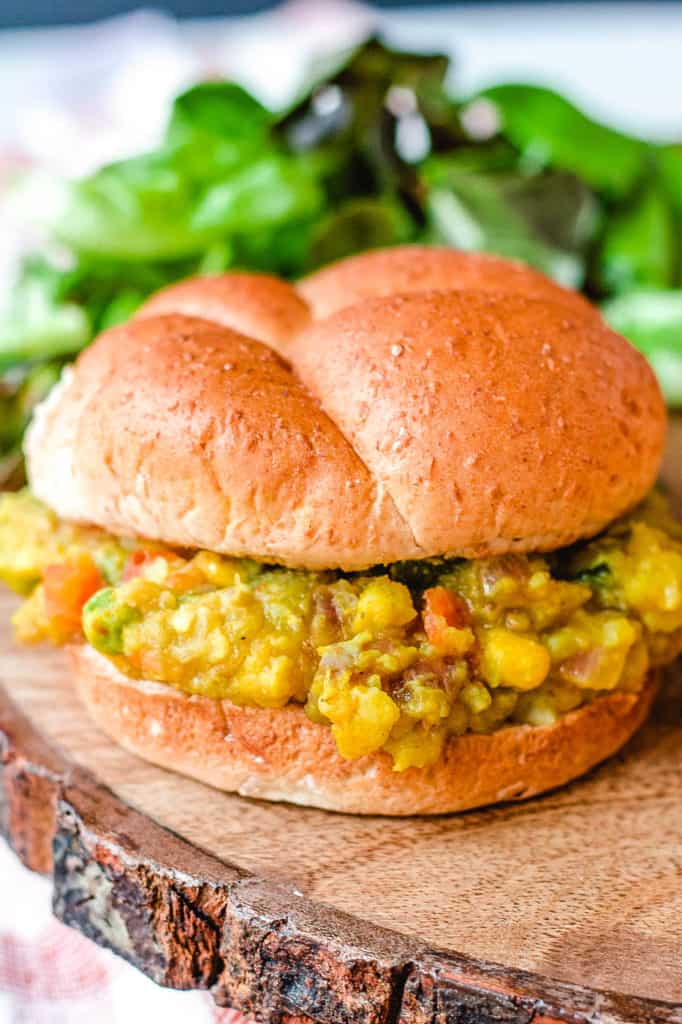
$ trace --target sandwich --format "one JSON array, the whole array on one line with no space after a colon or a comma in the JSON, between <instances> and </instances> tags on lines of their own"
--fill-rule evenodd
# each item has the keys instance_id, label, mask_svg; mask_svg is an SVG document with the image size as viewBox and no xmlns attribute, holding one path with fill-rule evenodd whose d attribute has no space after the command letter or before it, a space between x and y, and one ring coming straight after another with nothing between
<instances>
[{"instance_id":1,"label":"sandwich","mask_svg":"<svg viewBox=\"0 0 682 1024\"><path fill-rule=\"evenodd\" d=\"M230 792L354 813L403 815L451 812L537 794L575 778L618 750L643 722L655 693L657 670L682 650L682 531L655 485L664 443L666 413L656 379L642 355L608 327L590 303L529 268L488 256L410 245L353 257L315 273L295 286L266 275L234 273L185 281L154 296L133 319L102 334L76 361L38 411L25 443L30 489L3 498L0 508L0 577L26 597L13 620L20 641L66 644L75 687L96 725L140 757Z\"/></svg>"}]
</instances>

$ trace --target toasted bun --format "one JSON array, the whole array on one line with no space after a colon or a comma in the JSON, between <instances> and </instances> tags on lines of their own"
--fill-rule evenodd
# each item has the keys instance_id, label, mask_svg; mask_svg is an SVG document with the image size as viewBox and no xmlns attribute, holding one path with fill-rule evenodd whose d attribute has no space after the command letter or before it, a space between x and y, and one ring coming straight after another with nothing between
<instances>
[{"instance_id":1,"label":"toasted bun","mask_svg":"<svg viewBox=\"0 0 682 1024\"><path fill-rule=\"evenodd\" d=\"M137 534L169 543L308 568L361 569L373 564L442 555L477 556L501 552L553 549L595 533L642 498L654 482L662 452L666 415L658 386L647 361L584 304L539 276L547 296L441 290L366 299L310 326L293 289L264 275L240 275L186 283L156 298L139 319L104 333L80 358L37 415L26 444L32 490L65 519L93 523L118 534ZM489 274L499 288L506 272L510 289L538 276L513 264L435 250L430 259L473 266L477 282ZM407 249L397 261L422 260L425 250ZM238 334L230 323L264 340Z\"/></svg>"},{"instance_id":2,"label":"toasted bun","mask_svg":"<svg viewBox=\"0 0 682 1024\"><path fill-rule=\"evenodd\" d=\"M322 319L342 309L370 298L435 290L464 290L513 294L559 303L584 312L596 313L584 297L559 285L539 272L523 264L482 253L471 253L438 246L410 245L384 249L372 250L334 263L304 278L298 285L299 292L308 303L315 319Z\"/></svg>"},{"instance_id":3,"label":"toasted bun","mask_svg":"<svg viewBox=\"0 0 682 1024\"><path fill-rule=\"evenodd\" d=\"M131 680L89 646L71 647L70 659L78 692L95 723L122 746L145 759L227 791L270 800L281 800L337 811L398 816L455 812L488 804L533 796L571 781L619 749L643 722L656 690L655 678L651 677L640 694L613 693L567 715L550 727L510 726L488 735L469 734L449 740L442 760L429 767L394 773L390 757L382 753L349 762L339 756L329 727L312 723L299 707L276 710L237 707L229 702L185 695L166 685Z\"/></svg>"}]
</instances>

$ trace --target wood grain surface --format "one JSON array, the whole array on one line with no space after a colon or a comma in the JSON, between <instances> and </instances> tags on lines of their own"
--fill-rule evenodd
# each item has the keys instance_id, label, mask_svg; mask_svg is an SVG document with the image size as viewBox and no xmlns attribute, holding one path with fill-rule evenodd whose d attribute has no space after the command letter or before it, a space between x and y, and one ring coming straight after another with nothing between
<instances>
[{"instance_id":1,"label":"wood grain surface","mask_svg":"<svg viewBox=\"0 0 682 1024\"><path fill-rule=\"evenodd\" d=\"M238 1005L268 1021L396 1021L408 1022L513 1021L682 1021L682 684L678 668L671 671L650 722L621 755L567 788L523 804L434 819L362 819L232 797L153 767L116 747L90 724L73 694L60 651L16 649L6 622L14 599L3 593L0 603L0 682L11 701L0 701L0 739L5 745L0 791L0 824L23 860L38 870L54 872L56 910L63 919L118 951L165 985L210 987L219 1002ZM673 424L664 475L682 508L682 424Z\"/></svg>"}]
</instances>

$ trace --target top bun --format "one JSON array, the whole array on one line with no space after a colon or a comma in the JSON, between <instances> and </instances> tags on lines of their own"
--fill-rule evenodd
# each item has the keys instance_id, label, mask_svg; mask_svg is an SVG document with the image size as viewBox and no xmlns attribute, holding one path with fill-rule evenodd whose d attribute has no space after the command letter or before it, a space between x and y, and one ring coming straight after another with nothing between
<instances>
[{"instance_id":1,"label":"top bun","mask_svg":"<svg viewBox=\"0 0 682 1024\"><path fill-rule=\"evenodd\" d=\"M522 295L568 305L573 309L594 312L587 300L579 294L562 287L541 273L524 264L483 253L471 253L437 246L407 245L386 249L371 250L327 266L299 282L298 291L308 303L314 318L320 319L369 298L436 290L468 290Z\"/></svg>"},{"instance_id":2,"label":"top bun","mask_svg":"<svg viewBox=\"0 0 682 1024\"><path fill-rule=\"evenodd\" d=\"M188 279L163 289L150 298L136 314L137 319L166 314L182 314L215 322L268 345L276 351L286 356L290 340L307 326L311 318L308 304L289 284L271 275L238 272L216 276Z\"/></svg>"},{"instance_id":3,"label":"top bun","mask_svg":"<svg viewBox=\"0 0 682 1024\"><path fill-rule=\"evenodd\" d=\"M65 519L94 523L110 531L300 567L356 569L404 559L553 549L597 532L643 497L655 480L664 440L665 411L656 380L646 361L583 300L528 269L496 259L439 250L411 247L349 259L305 280L298 290L265 275L238 274L186 282L158 294L130 323L103 333L81 356L36 415L26 446L32 490ZM325 317L344 297L357 303Z\"/></svg>"}]
</instances>

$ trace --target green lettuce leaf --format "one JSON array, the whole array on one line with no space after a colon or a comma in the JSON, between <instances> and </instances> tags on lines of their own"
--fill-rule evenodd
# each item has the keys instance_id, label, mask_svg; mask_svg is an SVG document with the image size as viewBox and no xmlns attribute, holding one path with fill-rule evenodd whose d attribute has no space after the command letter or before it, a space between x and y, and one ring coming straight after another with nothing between
<instances>
[{"instance_id":1,"label":"green lettuce leaf","mask_svg":"<svg viewBox=\"0 0 682 1024\"><path fill-rule=\"evenodd\" d=\"M491 174L464 171L446 157L434 157L422 168L423 180L428 189L427 208L429 221L428 238L460 249L486 251L505 257L522 260L543 271L566 286L579 287L584 279L586 248L598 224L598 208L593 195L576 180L549 173L530 179L518 174Z\"/></svg>"},{"instance_id":2,"label":"green lettuce leaf","mask_svg":"<svg viewBox=\"0 0 682 1024\"><path fill-rule=\"evenodd\" d=\"M627 207L614 213L607 224L599 253L598 273L599 285L603 291L618 293L635 288L669 288L674 282L677 258L677 232L671 208L666 196L656 183L646 185Z\"/></svg>"},{"instance_id":3,"label":"green lettuce leaf","mask_svg":"<svg viewBox=\"0 0 682 1024\"><path fill-rule=\"evenodd\" d=\"M485 90L480 95L492 101L499 114L502 134L518 149L525 166L535 168L555 167L575 174L589 186L612 197L623 197L629 193L642 173L647 147L642 141L600 124L586 116L564 97L548 89L537 86L520 84L503 84Z\"/></svg>"},{"instance_id":4,"label":"green lettuce leaf","mask_svg":"<svg viewBox=\"0 0 682 1024\"><path fill-rule=\"evenodd\" d=\"M607 321L645 354L653 366L667 400L671 405L682 406L682 290L667 291L635 290L604 303L602 310Z\"/></svg>"}]
</instances>

